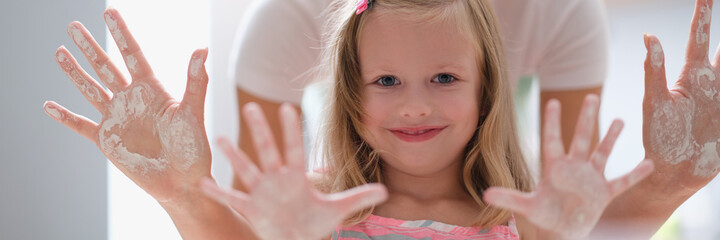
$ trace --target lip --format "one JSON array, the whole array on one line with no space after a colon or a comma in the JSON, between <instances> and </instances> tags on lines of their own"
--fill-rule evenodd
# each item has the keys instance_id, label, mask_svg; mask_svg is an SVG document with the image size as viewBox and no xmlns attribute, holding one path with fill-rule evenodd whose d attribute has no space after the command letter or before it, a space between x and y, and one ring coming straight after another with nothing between
<instances>
[{"instance_id":1,"label":"lip","mask_svg":"<svg viewBox=\"0 0 720 240\"><path fill-rule=\"evenodd\" d=\"M448 126L426 126L424 127L407 127L387 129L392 133L401 140L408 142L421 142L426 141L431 139L437 135Z\"/></svg>"}]
</instances>

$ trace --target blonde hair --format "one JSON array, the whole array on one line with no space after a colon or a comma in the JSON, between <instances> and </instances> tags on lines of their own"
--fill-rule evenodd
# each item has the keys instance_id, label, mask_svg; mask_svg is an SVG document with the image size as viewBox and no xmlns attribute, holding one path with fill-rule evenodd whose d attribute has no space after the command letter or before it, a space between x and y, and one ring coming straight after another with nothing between
<instances>
[{"instance_id":1,"label":"blonde hair","mask_svg":"<svg viewBox=\"0 0 720 240\"><path fill-rule=\"evenodd\" d=\"M466 147L461 176L465 189L483 210L474 225L488 227L505 223L511 212L489 206L482 201L481 195L487 187L494 186L529 191L533 184L519 146L511 93L505 72L505 61L499 32L491 5L486 0L375 0L372 8L359 15L355 14L355 0L340 0L334 2L332 7L336 16L329 24L326 48L324 50L328 78L333 80L326 112L323 135L320 139L324 167L329 170L319 185L324 192L338 192L369 183L382 181L382 163L379 156L359 134L366 131L361 119L365 114L361 104L361 77L358 59L358 40L368 15L380 8L394 12L404 12L428 21L453 21L457 24L458 30L474 44L479 72L482 80L477 100L480 112L477 130ZM373 211L374 207L360 211L347 220L346 224L351 225L362 221Z\"/></svg>"}]
</instances>

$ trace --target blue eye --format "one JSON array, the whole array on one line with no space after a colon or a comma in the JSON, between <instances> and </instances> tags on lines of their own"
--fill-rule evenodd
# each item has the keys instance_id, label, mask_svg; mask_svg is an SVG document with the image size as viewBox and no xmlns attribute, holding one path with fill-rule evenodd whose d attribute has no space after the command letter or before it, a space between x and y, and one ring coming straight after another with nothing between
<instances>
[{"instance_id":1,"label":"blue eye","mask_svg":"<svg viewBox=\"0 0 720 240\"><path fill-rule=\"evenodd\" d=\"M399 82L395 77L391 76L383 76L375 82L378 83L382 86L384 87L388 87L393 86L399 84Z\"/></svg>"},{"instance_id":2,"label":"blue eye","mask_svg":"<svg viewBox=\"0 0 720 240\"><path fill-rule=\"evenodd\" d=\"M434 81L443 84L448 84L456 80L457 79L453 76L449 74L439 74L432 80Z\"/></svg>"}]
</instances>

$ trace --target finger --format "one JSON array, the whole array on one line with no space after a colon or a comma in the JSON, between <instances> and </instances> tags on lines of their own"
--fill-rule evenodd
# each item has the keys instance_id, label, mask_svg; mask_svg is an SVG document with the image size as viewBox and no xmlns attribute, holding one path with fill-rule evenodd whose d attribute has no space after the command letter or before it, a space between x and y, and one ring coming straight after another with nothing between
<instances>
[{"instance_id":1,"label":"finger","mask_svg":"<svg viewBox=\"0 0 720 240\"><path fill-rule=\"evenodd\" d=\"M128 84L122 74L112 62L106 53L96 41L87 29L79 22L74 22L68 25L67 31L75 43L82 51L101 80L110 91L114 93L118 92L125 88Z\"/></svg>"},{"instance_id":2,"label":"finger","mask_svg":"<svg viewBox=\"0 0 720 240\"><path fill-rule=\"evenodd\" d=\"M241 181L246 188L248 192L251 192L253 187L256 185L261 174L258 168L251 162L249 157L243 151L238 149L232 144L230 140L224 137L220 137L217 142L224 154L228 157L236 175Z\"/></svg>"},{"instance_id":3,"label":"finger","mask_svg":"<svg viewBox=\"0 0 720 240\"><path fill-rule=\"evenodd\" d=\"M76 114L70 111L56 103L51 101L46 101L43 106L44 111L52 118L57 121L93 142L97 144L98 134L98 124L82 116Z\"/></svg>"},{"instance_id":4,"label":"finger","mask_svg":"<svg viewBox=\"0 0 720 240\"><path fill-rule=\"evenodd\" d=\"M484 201L489 204L496 207L504 209L527 216L532 208L532 205L534 202L529 193L525 193L515 190L503 188L495 187L491 187L484 192L483 197Z\"/></svg>"},{"instance_id":5,"label":"finger","mask_svg":"<svg viewBox=\"0 0 720 240\"><path fill-rule=\"evenodd\" d=\"M105 20L110 32L114 39L123 57L127 67L133 80L141 80L139 81L154 79L152 70L148 62L145 58L138 44L130 32L126 24L116 9L109 8L104 12Z\"/></svg>"},{"instance_id":6,"label":"finger","mask_svg":"<svg viewBox=\"0 0 720 240\"><path fill-rule=\"evenodd\" d=\"M591 160L596 170L600 172L604 172L605 166L608 158L621 131L622 131L624 124L621 120L614 120L609 129L605 137L598 145L595 151L591 156Z\"/></svg>"},{"instance_id":7,"label":"finger","mask_svg":"<svg viewBox=\"0 0 720 240\"><path fill-rule=\"evenodd\" d=\"M374 205L377 205L387 200L388 196L387 188L380 184L374 183L376 184L368 184L360 186L338 193L331 194L327 197L330 202L334 202L336 203L335 207L340 211L340 215L344 217L353 213L370 207Z\"/></svg>"},{"instance_id":8,"label":"finger","mask_svg":"<svg viewBox=\"0 0 720 240\"><path fill-rule=\"evenodd\" d=\"M102 113L104 113L107 105L110 101L109 93L86 72L82 68L76 60L64 46L61 46L56 52L56 60L64 72L72 81L85 97L96 109Z\"/></svg>"},{"instance_id":9,"label":"finger","mask_svg":"<svg viewBox=\"0 0 720 240\"><path fill-rule=\"evenodd\" d=\"M204 107L208 82L208 75L204 64L205 64L207 58L208 48L196 50L193 54L188 69L188 79L185 92L182 103L191 107L192 111L199 114L204 113Z\"/></svg>"},{"instance_id":10,"label":"finger","mask_svg":"<svg viewBox=\"0 0 720 240\"><path fill-rule=\"evenodd\" d=\"M647 54L645 62L645 96L653 97L658 94L669 93L667 86L667 82L665 70L665 63L664 52L659 40L656 36L649 34L645 34L644 38L647 51Z\"/></svg>"},{"instance_id":11,"label":"finger","mask_svg":"<svg viewBox=\"0 0 720 240\"><path fill-rule=\"evenodd\" d=\"M694 60L695 61L708 61L710 24L711 21L713 0L697 0L691 27L690 37L687 48L687 57L688 61Z\"/></svg>"},{"instance_id":12,"label":"finger","mask_svg":"<svg viewBox=\"0 0 720 240\"><path fill-rule=\"evenodd\" d=\"M632 186L636 184L649 175L654 170L654 165L652 161L648 159L643 161L630 172L618 178L613 180L608 183L610 194L613 198L618 195L625 191Z\"/></svg>"},{"instance_id":13,"label":"finger","mask_svg":"<svg viewBox=\"0 0 720 240\"><path fill-rule=\"evenodd\" d=\"M203 178L200 183L200 187L203 193L207 196L221 204L227 204L238 212L243 213L247 210L247 206L250 204L249 196L241 192L229 190L231 191L224 190L219 187L216 182L208 178Z\"/></svg>"},{"instance_id":14,"label":"finger","mask_svg":"<svg viewBox=\"0 0 720 240\"><path fill-rule=\"evenodd\" d=\"M543 153L545 164L550 164L554 160L562 157L565 153L561 135L560 118L560 104L555 98L548 101L545 111L544 133L542 137L543 145Z\"/></svg>"},{"instance_id":15,"label":"finger","mask_svg":"<svg viewBox=\"0 0 720 240\"><path fill-rule=\"evenodd\" d=\"M297 112L293 106L287 103L281 105L279 114L283 119L282 123L285 142L285 158L289 167L300 170L305 171L305 159L302 133L299 116Z\"/></svg>"},{"instance_id":16,"label":"finger","mask_svg":"<svg viewBox=\"0 0 720 240\"><path fill-rule=\"evenodd\" d=\"M587 159L590 151L590 145L595 128L595 124L597 117L599 102L598 96L591 94L586 96L583 106L577 121L575 133L570 148L570 156L574 159Z\"/></svg>"},{"instance_id":17,"label":"finger","mask_svg":"<svg viewBox=\"0 0 720 240\"><path fill-rule=\"evenodd\" d=\"M243 109L243 115L245 119L249 124L252 136L253 143L258 154L259 161L262 168L265 172L277 169L282 165L278 148L268 123L261 108L260 108L258 104L252 102L245 105Z\"/></svg>"}]
</instances>

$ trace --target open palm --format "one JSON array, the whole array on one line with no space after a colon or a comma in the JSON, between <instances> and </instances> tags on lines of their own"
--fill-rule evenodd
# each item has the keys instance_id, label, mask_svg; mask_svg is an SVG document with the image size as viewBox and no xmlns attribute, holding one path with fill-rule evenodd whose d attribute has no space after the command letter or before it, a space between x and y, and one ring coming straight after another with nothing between
<instances>
[{"instance_id":1,"label":"open palm","mask_svg":"<svg viewBox=\"0 0 720 240\"><path fill-rule=\"evenodd\" d=\"M532 192L524 193L514 190L498 188L489 188L483 196L488 203L520 214L533 224L543 230L541 234L547 238L560 239L576 239L587 238L607 206L615 197L651 173L653 168L651 160L645 160L631 172L620 178L610 181L606 180L603 174L607 159L622 128L622 121L614 120L606 136L591 154L590 144L599 103L597 96L591 95L586 99L578 121L576 130L569 153L565 153L560 131L560 106L556 100L551 100L546 109L545 131L543 135L543 155L544 161L541 180ZM546 232L553 236L547 237Z\"/></svg>"},{"instance_id":2,"label":"open palm","mask_svg":"<svg viewBox=\"0 0 720 240\"><path fill-rule=\"evenodd\" d=\"M648 52L645 64L645 95L643 105L643 141L647 157L655 160L657 172L673 174L657 174L663 178L669 176L682 185L692 189L699 189L713 179L720 170L720 158L718 154L720 139L720 82L720 52L716 53L715 64L709 62L709 34L713 0L698 0L692 22L690 38L687 48L687 61L675 86L668 91L665 69L664 54L657 36L645 35L645 42ZM672 171L675 169L686 169L686 171Z\"/></svg>"},{"instance_id":3,"label":"open palm","mask_svg":"<svg viewBox=\"0 0 720 240\"><path fill-rule=\"evenodd\" d=\"M273 138L267 122L257 104L251 103L245 106L243 114L250 125L254 144L257 150L261 168L256 167L244 152L236 148L226 139L219 139L219 146L228 155L236 174L247 188L247 193L231 190L227 191L219 188L216 183L207 178L202 187L206 194L220 202L227 203L244 216L261 239L306 239L315 240L327 237L352 213L382 202L387 198L387 189L379 184L369 184L338 193L324 194L315 189L306 176L302 139L298 115L290 104L283 104L280 108L285 141L284 162Z\"/></svg>"},{"instance_id":4,"label":"open palm","mask_svg":"<svg viewBox=\"0 0 720 240\"><path fill-rule=\"evenodd\" d=\"M54 102L47 102L44 107L46 112L55 119L95 143L109 160L138 185L159 201L169 201L181 196L198 183L202 177L210 175L210 151L204 127L203 109L208 77L204 65L208 50L198 50L193 54L188 73L188 83L186 93L181 103L173 99L164 89L154 75L142 52L116 9L108 9L105 13L105 20L123 56L132 78L131 82L127 81L83 25L78 22L71 23L68 27L68 32L89 61L108 90L106 90L83 69L65 47L60 47L55 54L57 62L90 103L102 114L102 121L98 124L86 118L71 112Z\"/></svg>"}]
</instances>

